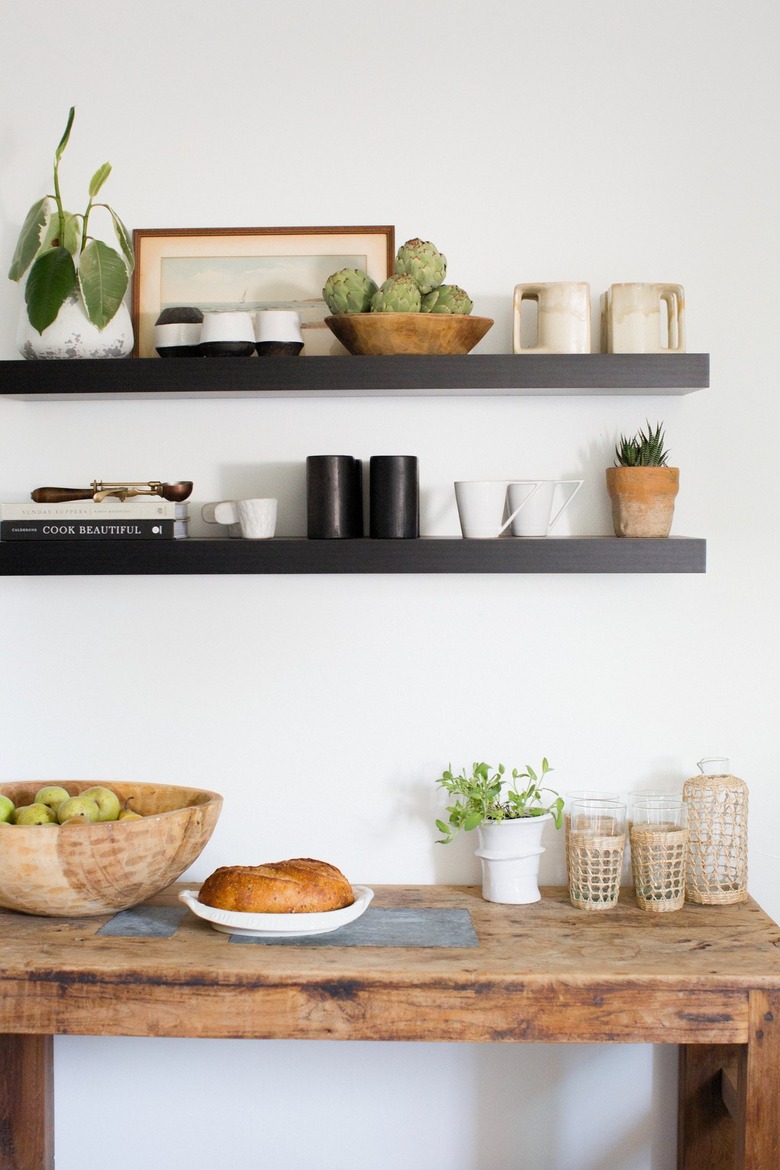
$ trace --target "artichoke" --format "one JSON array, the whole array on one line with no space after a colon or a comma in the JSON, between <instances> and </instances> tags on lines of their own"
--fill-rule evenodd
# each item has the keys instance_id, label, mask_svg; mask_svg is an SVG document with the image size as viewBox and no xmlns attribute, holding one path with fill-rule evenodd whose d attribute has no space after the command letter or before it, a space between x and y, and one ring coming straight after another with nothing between
<instances>
[{"instance_id":1,"label":"artichoke","mask_svg":"<svg viewBox=\"0 0 780 1170\"><path fill-rule=\"evenodd\" d=\"M421 296L420 291L414 279L408 275L402 274L391 277L385 281L371 299L371 312L420 312Z\"/></svg>"},{"instance_id":2,"label":"artichoke","mask_svg":"<svg viewBox=\"0 0 780 1170\"><path fill-rule=\"evenodd\" d=\"M421 302L421 312L440 314L457 314L466 315L470 314L474 304L466 292L457 285L449 284L443 284L425 295Z\"/></svg>"},{"instance_id":3,"label":"artichoke","mask_svg":"<svg viewBox=\"0 0 780 1170\"><path fill-rule=\"evenodd\" d=\"M329 276L322 291L323 297L331 313L335 314L368 312L370 308L372 296L377 292L377 284L362 270L345 268Z\"/></svg>"},{"instance_id":4,"label":"artichoke","mask_svg":"<svg viewBox=\"0 0 780 1170\"><path fill-rule=\"evenodd\" d=\"M422 294L427 294L433 289L442 284L446 275L447 265L446 257L431 243L416 238L408 241L400 247L397 253L394 273L410 275L415 280Z\"/></svg>"}]
</instances>

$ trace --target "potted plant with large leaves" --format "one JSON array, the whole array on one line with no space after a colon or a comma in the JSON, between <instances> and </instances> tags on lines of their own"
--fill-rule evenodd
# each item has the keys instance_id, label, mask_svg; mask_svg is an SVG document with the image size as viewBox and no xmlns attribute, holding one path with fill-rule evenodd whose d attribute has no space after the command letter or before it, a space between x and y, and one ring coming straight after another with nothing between
<instances>
[{"instance_id":1,"label":"potted plant with large leaves","mask_svg":"<svg viewBox=\"0 0 780 1170\"><path fill-rule=\"evenodd\" d=\"M667 466L668 460L663 425L659 422L653 430L648 421L646 431L642 428L632 438L622 435L615 449L615 465L606 469L607 489L611 500L614 532L617 537L650 538L668 538L672 524L675 502L679 487L679 468Z\"/></svg>"},{"instance_id":2,"label":"potted plant with large leaves","mask_svg":"<svg viewBox=\"0 0 780 1170\"><path fill-rule=\"evenodd\" d=\"M552 821L557 829L562 828L564 798L542 783L552 768L544 757L540 775L527 763L523 772L513 769L510 777L502 763L495 769L485 762L473 763L470 773L464 769L457 775L448 768L436 782L455 801L446 807L447 820L437 819L436 826L443 835L439 843L448 844L460 830L477 830L479 843L476 855L482 862L482 893L485 900L508 904L524 904L539 901L538 873L541 855L544 851L541 841L545 826Z\"/></svg>"},{"instance_id":3,"label":"potted plant with large leaves","mask_svg":"<svg viewBox=\"0 0 780 1170\"><path fill-rule=\"evenodd\" d=\"M108 161L98 168L89 182L87 208L79 214L65 210L60 183L60 162L69 140L76 110L71 106L65 131L55 152L53 168L53 192L38 200L30 209L22 227L8 276L16 282L26 275L25 308L21 318L17 345L25 358L98 357L126 357L133 348L132 322L124 298L135 262L130 237L121 220L108 204L96 200L112 170ZM106 212L119 250L92 234L96 211Z\"/></svg>"}]
</instances>

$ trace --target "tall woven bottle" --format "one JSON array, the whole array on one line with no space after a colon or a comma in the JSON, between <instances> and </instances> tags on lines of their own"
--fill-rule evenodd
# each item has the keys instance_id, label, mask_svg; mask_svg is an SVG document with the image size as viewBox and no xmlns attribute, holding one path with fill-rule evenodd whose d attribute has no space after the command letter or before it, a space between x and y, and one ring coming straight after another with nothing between
<instances>
[{"instance_id":1,"label":"tall woven bottle","mask_svg":"<svg viewBox=\"0 0 780 1170\"><path fill-rule=\"evenodd\" d=\"M683 786L683 799L686 803L689 837L686 870L685 900L702 904L732 904L747 900L747 865L748 789L744 780L729 774L729 759L706 759L698 762L702 774L688 779Z\"/></svg>"}]
</instances>

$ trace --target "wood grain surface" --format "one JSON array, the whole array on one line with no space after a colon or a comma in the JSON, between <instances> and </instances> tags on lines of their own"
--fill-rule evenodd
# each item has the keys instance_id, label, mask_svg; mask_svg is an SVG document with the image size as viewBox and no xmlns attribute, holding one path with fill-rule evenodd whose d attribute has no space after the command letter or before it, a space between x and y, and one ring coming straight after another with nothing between
<instances>
[{"instance_id":1,"label":"wood grain surface","mask_svg":"<svg viewBox=\"0 0 780 1170\"><path fill-rule=\"evenodd\" d=\"M541 902L519 908L486 903L474 887L377 887L374 906L467 907L480 945L461 949L238 946L194 916L187 916L171 939L127 939L96 934L107 918L50 920L3 913L0 920L4 943L0 957L0 1031L125 1035L495 1041L605 1041L685 1043L744 1043L748 1038L750 989L780 989L780 930L753 901L732 907L688 906L672 915L651 915L637 908L631 891L624 891L617 909L589 916L572 907L564 890L545 890ZM178 887L173 887L155 901L174 903Z\"/></svg>"}]
</instances>

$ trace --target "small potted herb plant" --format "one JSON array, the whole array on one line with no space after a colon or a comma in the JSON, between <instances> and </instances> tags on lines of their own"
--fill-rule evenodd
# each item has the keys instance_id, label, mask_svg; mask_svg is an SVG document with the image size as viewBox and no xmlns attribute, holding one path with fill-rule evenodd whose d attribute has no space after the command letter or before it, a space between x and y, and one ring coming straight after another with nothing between
<instances>
[{"instance_id":1,"label":"small potted herb plant","mask_svg":"<svg viewBox=\"0 0 780 1170\"><path fill-rule=\"evenodd\" d=\"M668 538L672 524L675 501L679 488L679 468L667 466L668 460L663 425L658 422L653 430L648 421L646 430L641 429L632 437L621 436L615 450L615 465L606 470L607 489L611 500L615 536L641 538Z\"/></svg>"},{"instance_id":2,"label":"small potted herb plant","mask_svg":"<svg viewBox=\"0 0 780 1170\"><path fill-rule=\"evenodd\" d=\"M553 821L557 829L562 828L564 799L543 783L551 769L548 760L543 758L540 775L527 763L524 771L513 769L510 777L502 763L495 769L485 762L473 763L470 773L464 769L457 775L448 768L436 782L454 801L446 807L447 820L437 819L436 826L443 835L439 843L449 843L460 830L477 830L479 843L476 853L482 863L482 893L487 901L515 904L531 903L539 900L538 874L540 858L544 850L540 841L546 824Z\"/></svg>"},{"instance_id":3,"label":"small potted herb plant","mask_svg":"<svg viewBox=\"0 0 780 1170\"><path fill-rule=\"evenodd\" d=\"M111 163L103 163L89 180L87 208L79 214L66 210L60 186L60 163L71 134L75 113L73 106L53 159L53 191L34 203L24 221L8 275L11 280L18 281L27 274L25 289L26 308L21 319L17 344L24 358L85 357L127 357L134 343L130 315L124 299L135 260L129 233L111 206L96 199L111 172ZM92 234L97 211L107 215L118 250Z\"/></svg>"}]
</instances>

